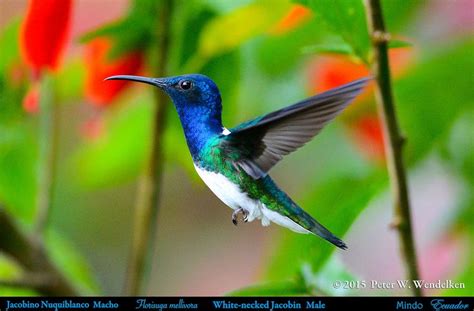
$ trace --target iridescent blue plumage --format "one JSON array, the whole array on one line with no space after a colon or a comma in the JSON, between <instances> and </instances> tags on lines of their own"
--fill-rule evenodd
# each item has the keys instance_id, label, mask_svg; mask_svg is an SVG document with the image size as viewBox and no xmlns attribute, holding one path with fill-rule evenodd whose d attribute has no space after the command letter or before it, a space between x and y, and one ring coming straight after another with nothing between
<instances>
[{"instance_id":1,"label":"iridescent blue plumage","mask_svg":"<svg viewBox=\"0 0 474 311\"><path fill-rule=\"evenodd\" d=\"M220 92L214 82L205 76L197 74L192 74L179 77L169 78L167 82L170 87L168 87L168 93L172 98L181 121L186 138L187 143L194 160L198 156L199 152L210 139L221 134L223 129L221 118L222 108ZM183 93L180 89L176 87L182 79L187 79L199 84L199 88L195 88L189 92Z\"/></svg>"},{"instance_id":2,"label":"iridescent blue plumage","mask_svg":"<svg viewBox=\"0 0 474 311\"><path fill-rule=\"evenodd\" d=\"M226 204L235 210L232 217L235 225L238 213L243 213L245 220L261 219L263 226L273 222L301 233L312 233L320 236L339 247L345 249L346 245L295 203L286 193L281 190L266 173L287 154L299 148L320 132L323 127L340 113L362 89L369 79L361 79L307 99L295 104L244 123L228 131L223 127L221 117L222 109L221 98L218 88L210 78L197 74L166 78L148 78L133 76L115 76L107 78L137 81L154 85L165 91L172 99L181 121L188 146L198 173L211 190Z\"/></svg>"}]
</instances>

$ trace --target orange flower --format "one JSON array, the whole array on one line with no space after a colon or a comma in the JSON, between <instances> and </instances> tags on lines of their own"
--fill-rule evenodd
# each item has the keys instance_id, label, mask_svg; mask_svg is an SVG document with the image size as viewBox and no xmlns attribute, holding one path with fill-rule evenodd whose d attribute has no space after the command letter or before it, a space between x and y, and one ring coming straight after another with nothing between
<instances>
[{"instance_id":1,"label":"orange flower","mask_svg":"<svg viewBox=\"0 0 474 311\"><path fill-rule=\"evenodd\" d=\"M269 31L271 34L280 35L290 31L296 28L301 25L307 21L311 18L312 14L311 10L301 5L295 4L297 5L293 5L287 14Z\"/></svg>"},{"instance_id":2,"label":"orange flower","mask_svg":"<svg viewBox=\"0 0 474 311\"><path fill-rule=\"evenodd\" d=\"M42 70L46 68L54 70L58 67L59 60L64 50L69 32L72 0L30 0L27 14L22 26L20 42L22 54L25 61L34 71L36 77Z\"/></svg>"},{"instance_id":3,"label":"orange flower","mask_svg":"<svg viewBox=\"0 0 474 311\"><path fill-rule=\"evenodd\" d=\"M139 73L143 63L143 54L138 52L134 52L126 54L115 59L109 60L108 55L112 47L112 43L110 39L106 38L98 38L91 41L86 47L86 69L87 73L86 82L86 96L94 105L103 107L109 105L130 82L121 80L104 82L103 80L111 75L126 74L135 75Z\"/></svg>"}]
</instances>

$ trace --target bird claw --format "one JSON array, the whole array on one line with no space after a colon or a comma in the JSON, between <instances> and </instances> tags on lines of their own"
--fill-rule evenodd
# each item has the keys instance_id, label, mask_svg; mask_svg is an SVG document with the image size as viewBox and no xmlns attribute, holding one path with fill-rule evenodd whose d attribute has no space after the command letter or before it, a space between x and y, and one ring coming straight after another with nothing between
<instances>
[{"instance_id":1,"label":"bird claw","mask_svg":"<svg viewBox=\"0 0 474 311\"><path fill-rule=\"evenodd\" d=\"M243 218L244 222L248 222L248 218L249 212L243 209L244 208L240 208L235 210L234 211L232 214L232 221L235 226L239 225L238 224L238 216L241 212L243 214Z\"/></svg>"},{"instance_id":2,"label":"bird claw","mask_svg":"<svg viewBox=\"0 0 474 311\"><path fill-rule=\"evenodd\" d=\"M240 213L241 209L236 209L232 214L232 221L235 226L239 225L238 224L238 214Z\"/></svg>"}]
</instances>

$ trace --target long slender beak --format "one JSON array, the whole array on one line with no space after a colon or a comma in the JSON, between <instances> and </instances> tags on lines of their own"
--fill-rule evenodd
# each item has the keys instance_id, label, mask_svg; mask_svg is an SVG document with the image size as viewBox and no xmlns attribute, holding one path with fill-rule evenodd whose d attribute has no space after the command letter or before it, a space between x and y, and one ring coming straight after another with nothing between
<instances>
[{"instance_id":1,"label":"long slender beak","mask_svg":"<svg viewBox=\"0 0 474 311\"><path fill-rule=\"evenodd\" d=\"M166 79L158 78L151 78L138 76L128 75L114 75L116 76L111 76L106 78L105 80L125 80L144 83L156 86L163 89L163 88L167 86Z\"/></svg>"}]
</instances>

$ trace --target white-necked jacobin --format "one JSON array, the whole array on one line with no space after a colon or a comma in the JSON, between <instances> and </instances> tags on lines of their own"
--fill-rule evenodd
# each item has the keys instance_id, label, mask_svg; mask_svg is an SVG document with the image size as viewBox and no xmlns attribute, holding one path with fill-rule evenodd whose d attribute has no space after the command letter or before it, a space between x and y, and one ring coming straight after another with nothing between
<instances>
[{"instance_id":1,"label":"white-necked jacobin","mask_svg":"<svg viewBox=\"0 0 474 311\"><path fill-rule=\"evenodd\" d=\"M224 127L221 120L222 107L219 89L213 81L206 76L199 73L165 78L150 78L137 76L119 75L110 77L105 80L128 80L150 84L159 88L170 96L178 113L197 173L218 198L233 209L232 221L236 226L238 214L242 212L245 223L259 218L264 227L273 222L299 233L311 233L318 235L342 249L346 249L347 245L301 208L283 191L279 188L267 172L286 155L300 147L313 138L330 121L343 111L348 105L361 91L368 82L368 78L360 79L249 121L229 130Z\"/></svg>"}]
</instances>

